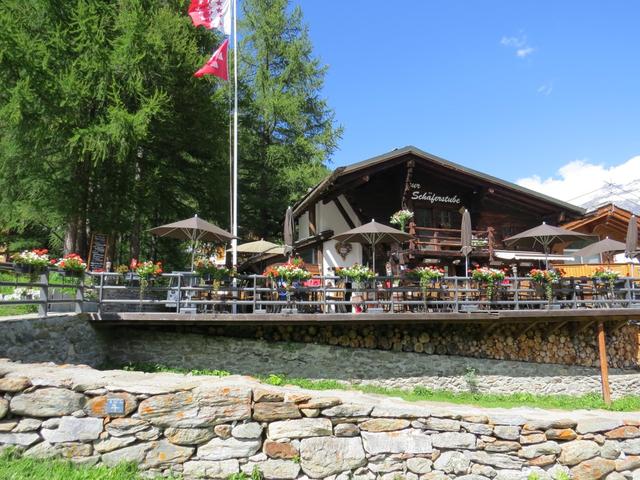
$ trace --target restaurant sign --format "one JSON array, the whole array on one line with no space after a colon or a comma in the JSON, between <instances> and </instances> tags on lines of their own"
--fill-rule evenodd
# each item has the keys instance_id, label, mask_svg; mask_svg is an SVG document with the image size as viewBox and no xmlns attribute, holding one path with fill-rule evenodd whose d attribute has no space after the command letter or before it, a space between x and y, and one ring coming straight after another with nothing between
<instances>
[{"instance_id":1,"label":"restaurant sign","mask_svg":"<svg viewBox=\"0 0 640 480\"><path fill-rule=\"evenodd\" d=\"M451 195L436 193L429 191L425 191L421 189L421 184L417 183L412 183L410 186L412 190L411 195L411 199L416 200L430 202L431 204L442 203L448 204L457 205L461 203L461 199L457 194Z\"/></svg>"}]
</instances>

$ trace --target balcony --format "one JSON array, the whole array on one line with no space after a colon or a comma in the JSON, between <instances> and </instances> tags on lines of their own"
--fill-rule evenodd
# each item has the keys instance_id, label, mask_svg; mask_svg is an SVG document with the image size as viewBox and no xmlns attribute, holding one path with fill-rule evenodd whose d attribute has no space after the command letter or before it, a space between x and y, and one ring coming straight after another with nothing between
<instances>
[{"instance_id":1,"label":"balcony","mask_svg":"<svg viewBox=\"0 0 640 480\"><path fill-rule=\"evenodd\" d=\"M409 226L409 231L416 239L411 241L409 247L411 254L418 256L461 257L460 251L462 247L461 240L461 229L455 229L420 227L412 223ZM500 248L496 244L494 232L494 228L490 227L485 230L472 230L472 237L473 255L477 257L480 256L492 257L495 248Z\"/></svg>"}]
</instances>

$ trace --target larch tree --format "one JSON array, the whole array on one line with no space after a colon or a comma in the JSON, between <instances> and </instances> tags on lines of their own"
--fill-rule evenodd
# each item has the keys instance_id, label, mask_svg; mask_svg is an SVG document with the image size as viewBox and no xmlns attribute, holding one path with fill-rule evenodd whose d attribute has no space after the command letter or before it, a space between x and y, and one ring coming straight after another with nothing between
<instances>
[{"instance_id":1,"label":"larch tree","mask_svg":"<svg viewBox=\"0 0 640 480\"><path fill-rule=\"evenodd\" d=\"M241 125L239 153L240 185L240 226L243 234L258 237L276 237L282 235L282 224L286 208L328 173L327 163L341 135L341 128L336 126L333 112L321 95L326 69L314 55L312 46L300 7L290 10L288 0L243 0L240 26L241 42L239 65L241 89Z\"/></svg>"}]
</instances>

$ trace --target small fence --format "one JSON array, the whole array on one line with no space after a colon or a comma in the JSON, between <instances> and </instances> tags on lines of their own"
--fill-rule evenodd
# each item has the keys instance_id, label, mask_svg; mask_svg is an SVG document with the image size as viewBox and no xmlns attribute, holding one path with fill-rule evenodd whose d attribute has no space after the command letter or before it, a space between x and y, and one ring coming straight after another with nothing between
<instances>
[{"instance_id":1,"label":"small fence","mask_svg":"<svg viewBox=\"0 0 640 480\"><path fill-rule=\"evenodd\" d=\"M45 316L57 304L68 305L69 311L82 312L91 304L98 311L134 312L147 311L185 313L259 313L280 314L303 313L423 313L540 309L550 310L565 309L615 309L640 308L640 278L623 277L611 282L575 277L565 278L548 289L526 277L508 277L502 282L490 286L478 283L467 277L446 277L423 286L406 278L390 277L379 277L367 283L348 283L335 276L317 276L303 284L285 285L261 275L243 275L221 281L207 281L193 273L165 273L141 287L138 276L104 272L89 273L80 278L66 277L54 272L38 274L36 278L19 274L6 265L0 268L0 288L29 288L39 293L31 298L0 298L0 307L10 305L37 305L39 316ZM59 298L54 295L57 289L66 293Z\"/></svg>"},{"instance_id":2,"label":"small fence","mask_svg":"<svg viewBox=\"0 0 640 480\"><path fill-rule=\"evenodd\" d=\"M79 313L83 311L86 300L87 288L85 275L75 276L66 275L62 272L50 271L39 273L23 273L15 270L14 264L0 264L0 313L3 307L13 307L27 305L36 306L38 315L44 317L56 306L60 306L64 310Z\"/></svg>"}]
</instances>

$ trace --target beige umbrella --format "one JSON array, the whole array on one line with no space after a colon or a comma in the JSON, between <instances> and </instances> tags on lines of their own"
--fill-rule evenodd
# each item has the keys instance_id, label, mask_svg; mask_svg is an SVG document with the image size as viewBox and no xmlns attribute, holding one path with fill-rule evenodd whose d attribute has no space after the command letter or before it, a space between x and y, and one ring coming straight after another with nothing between
<instances>
[{"instance_id":1,"label":"beige umbrella","mask_svg":"<svg viewBox=\"0 0 640 480\"><path fill-rule=\"evenodd\" d=\"M535 248L538 244L542 247L545 254L545 260L546 268L548 268L548 256L551 245L561 242L582 239L589 236L589 235L546 224L544 221L542 224L538 226L525 231L510 237L504 240L507 246L511 246L518 245L528 249Z\"/></svg>"},{"instance_id":2,"label":"beige umbrella","mask_svg":"<svg viewBox=\"0 0 640 480\"><path fill-rule=\"evenodd\" d=\"M462 217L461 228L461 252L465 257L465 277L468 276L469 264L468 266L469 259L469 255L473 249L472 244L472 231L471 218L469 213L467 209L465 209Z\"/></svg>"},{"instance_id":3,"label":"beige umbrella","mask_svg":"<svg viewBox=\"0 0 640 480\"><path fill-rule=\"evenodd\" d=\"M188 240L192 242L192 251L191 266L193 270L195 252L198 242L217 242L224 243L235 238L232 234L215 225L204 220L195 215L194 217L176 222L160 226L149 230L153 234L162 237L167 237L184 240Z\"/></svg>"},{"instance_id":4,"label":"beige umbrella","mask_svg":"<svg viewBox=\"0 0 640 480\"><path fill-rule=\"evenodd\" d=\"M286 211L284 223L284 230L283 234L284 242L284 250L287 255L290 256L293 254L294 246L294 225L293 212L291 207L289 206Z\"/></svg>"},{"instance_id":5,"label":"beige umbrella","mask_svg":"<svg viewBox=\"0 0 640 480\"><path fill-rule=\"evenodd\" d=\"M283 247L274 243L262 239L257 241L249 242L237 246L237 252L240 253L254 254L271 253L283 253L284 251Z\"/></svg>"},{"instance_id":6,"label":"beige umbrella","mask_svg":"<svg viewBox=\"0 0 640 480\"><path fill-rule=\"evenodd\" d=\"M625 244L607 237L602 240L589 245L573 253L574 256L584 257L588 257L598 255L605 253L616 252L621 252L625 250Z\"/></svg>"},{"instance_id":7,"label":"beige umbrella","mask_svg":"<svg viewBox=\"0 0 640 480\"><path fill-rule=\"evenodd\" d=\"M371 222L361 226L337 235L331 239L344 242L354 242L368 244L372 247L373 270L375 273L375 246L380 243L392 243L396 242L400 244L414 237L406 232L375 222L373 219Z\"/></svg>"},{"instance_id":8,"label":"beige umbrella","mask_svg":"<svg viewBox=\"0 0 640 480\"><path fill-rule=\"evenodd\" d=\"M636 216L632 215L629 222L627 232L626 238L625 255L632 260L631 267L631 276L634 277L634 267L633 260L638 254L638 229Z\"/></svg>"}]
</instances>

